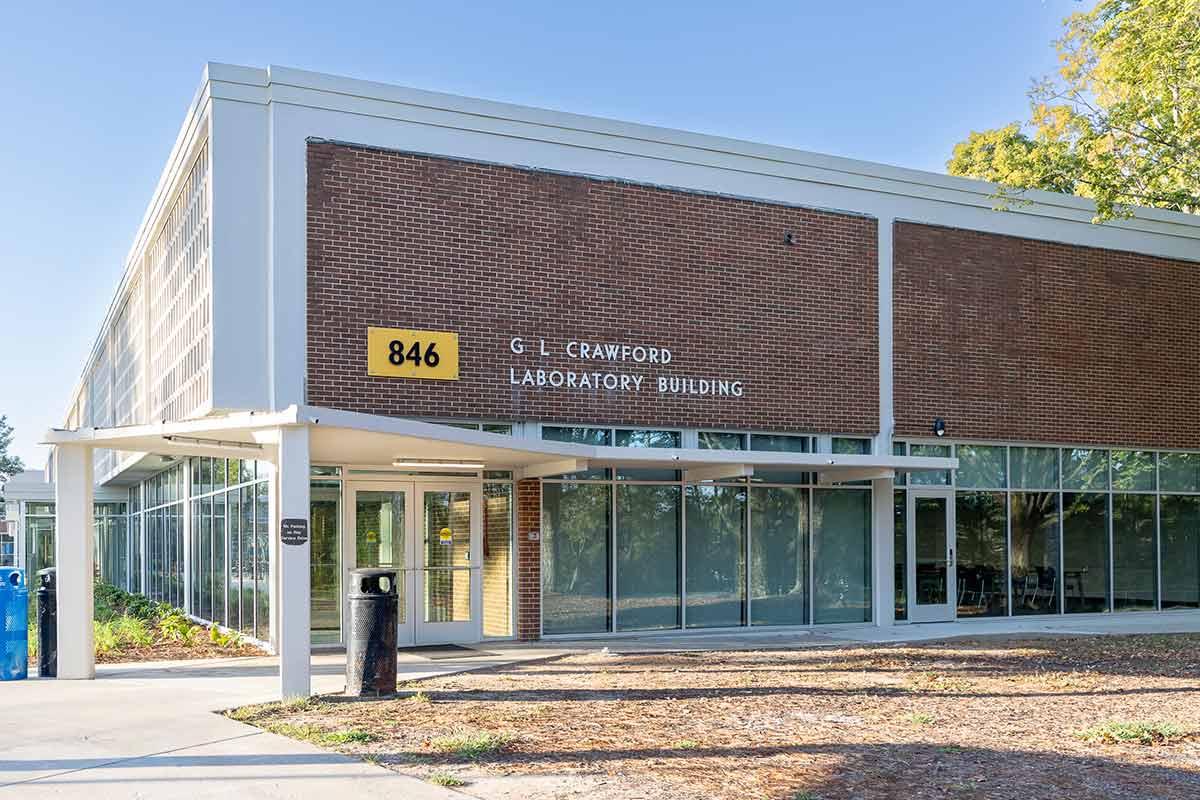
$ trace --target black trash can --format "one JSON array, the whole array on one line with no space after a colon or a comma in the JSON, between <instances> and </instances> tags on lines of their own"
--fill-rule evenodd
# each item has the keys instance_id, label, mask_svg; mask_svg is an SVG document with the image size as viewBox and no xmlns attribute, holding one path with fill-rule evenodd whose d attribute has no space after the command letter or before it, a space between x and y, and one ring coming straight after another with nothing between
<instances>
[{"instance_id":1,"label":"black trash can","mask_svg":"<svg viewBox=\"0 0 1200 800\"><path fill-rule=\"evenodd\" d=\"M357 569L351 571L348 598L350 606L350 628L347 646L346 679L346 694L352 696L384 696L396 693L397 671L397 634L398 614L397 571L392 569Z\"/></svg>"},{"instance_id":2,"label":"black trash can","mask_svg":"<svg viewBox=\"0 0 1200 800\"><path fill-rule=\"evenodd\" d=\"M57 624L56 601L56 568L50 567L37 572L37 582L38 662L38 677L57 677Z\"/></svg>"}]
</instances>

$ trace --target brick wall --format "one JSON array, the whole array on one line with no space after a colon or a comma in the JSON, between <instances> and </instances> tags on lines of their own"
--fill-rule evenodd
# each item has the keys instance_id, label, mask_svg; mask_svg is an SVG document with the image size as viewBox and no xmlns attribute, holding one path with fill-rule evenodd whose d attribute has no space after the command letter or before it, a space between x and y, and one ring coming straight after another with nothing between
<instances>
[{"instance_id":1,"label":"brick wall","mask_svg":"<svg viewBox=\"0 0 1200 800\"><path fill-rule=\"evenodd\" d=\"M522 641L537 640L541 635L541 544L540 540L541 524L541 481L537 479L524 479L516 482L517 540L517 638ZM537 540L530 540L530 532L538 533Z\"/></svg>"},{"instance_id":2,"label":"brick wall","mask_svg":"<svg viewBox=\"0 0 1200 800\"><path fill-rule=\"evenodd\" d=\"M874 434L877 428L877 222L867 218L631 184L313 141L308 150L308 282L307 399L312 404L397 416L688 426ZM369 378L364 367L368 325L454 331L460 333L460 381L446 382ZM646 376L641 392L511 386L509 369L570 368L605 371L613 369ZM568 339L666 346L674 358L668 367L574 361L561 354ZM654 382L661 375L745 380L744 397L660 395ZM513 336L546 340L550 358L510 353ZM788 230L798 235L794 246L783 244Z\"/></svg>"},{"instance_id":3,"label":"brick wall","mask_svg":"<svg viewBox=\"0 0 1200 800\"><path fill-rule=\"evenodd\" d=\"M950 437L1064 443L1200 447L1200 265L1120 252L909 223L895 223L895 396L897 432L900 436L927 435L934 417L944 417Z\"/></svg>"}]
</instances>

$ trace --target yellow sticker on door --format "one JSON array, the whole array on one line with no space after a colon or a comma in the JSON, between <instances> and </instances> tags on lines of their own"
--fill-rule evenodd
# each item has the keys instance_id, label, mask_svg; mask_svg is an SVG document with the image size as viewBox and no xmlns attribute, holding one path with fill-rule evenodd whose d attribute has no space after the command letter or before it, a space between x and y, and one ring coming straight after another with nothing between
<instances>
[{"instance_id":1,"label":"yellow sticker on door","mask_svg":"<svg viewBox=\"0 0 1200 800\"><path fill-rule=\"evenodd\" d=\"M452 531L449 527L443 527L439 532L439 541L443 544L451 544L453 536Z\"/></svg>"}]
</instances>

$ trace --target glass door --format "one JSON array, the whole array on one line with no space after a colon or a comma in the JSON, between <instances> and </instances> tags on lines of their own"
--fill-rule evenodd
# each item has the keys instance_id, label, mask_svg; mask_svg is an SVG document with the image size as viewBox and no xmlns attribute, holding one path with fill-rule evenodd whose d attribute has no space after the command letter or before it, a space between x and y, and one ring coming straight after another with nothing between
<instances>
[{"instance_id":1,"label":"glass door","mask_svg":"<svg viewBox=\"0 0 1200 800\"><path fill-rule=\"evenodd\" d=\"M907 522L909 531L908 544L909 620L913 622L954 621L956 608L955 541L954 503L952 491L943 489L911 489L908 494Z\"/></svg>"},{"instance_id":2,"label":"glass door","mask_svg":"<svg viewBox=\"0 0 1200 800\"><path fill-rule=\"evenodd\" d=\"M413 562L410 553L412 548L413 512L411 499L412 486L389 486L383 487L351 487L348 494L352 499L352 529L354 533L354 559L348 568L380 567L396 569L399 598L397 642L400 646L412 645L414 638L414 630L410 610L412 606ZM343 580L343 586L350 586L349 580Z\"/></svg>"},{"instance_id":3,"label":"glass door","mask_svg":"<svg viewBox=\"0 0 1200 800\"><path fill-rule=\"evenodd\" d=\"M420 529L417 556L421 565L417 576L415 615L417 643L475 642L480 638L480 628L481 502L479 489L472 486L440 485L418 485L420 501Z\"/></svg>"}]
</instances>

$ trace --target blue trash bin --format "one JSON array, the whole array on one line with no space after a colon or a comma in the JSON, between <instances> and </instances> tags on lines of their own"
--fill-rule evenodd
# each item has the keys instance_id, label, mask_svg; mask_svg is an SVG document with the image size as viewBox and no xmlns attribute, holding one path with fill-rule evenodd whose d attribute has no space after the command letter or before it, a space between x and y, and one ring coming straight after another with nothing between
<instances>
[{"instance_id":1,"label":"blue trash bin","mask_svg":"<svg viewBox=\"0 0 1200 800\"><path fill-rule=\"evenodd\" d=\"M27 679L28 669L28 602L29 594L22 570L10 568L0 569L0 682Z\"/></svg>"}]
</instances>

